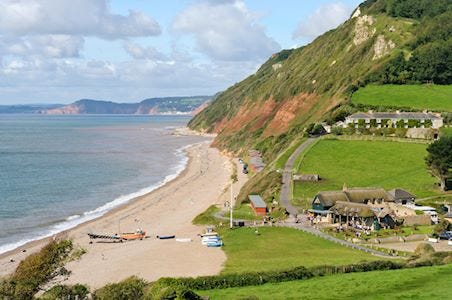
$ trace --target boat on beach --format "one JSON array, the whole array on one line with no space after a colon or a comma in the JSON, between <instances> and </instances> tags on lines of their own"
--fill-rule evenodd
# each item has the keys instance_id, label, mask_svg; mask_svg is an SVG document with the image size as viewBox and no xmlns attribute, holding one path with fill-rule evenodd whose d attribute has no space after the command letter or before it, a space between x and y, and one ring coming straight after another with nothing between
<instances>
[{"instance_id":1,"label":"boat on beach","mask_svg":"<svg viewBox=\"0 0 452 300\"><path fill-rule=\"evenodd\" d=\"M123 241L138 240L136 239L142 240L147 237L146 236L146 232L140 229L138 229L134 232L129 233L113 234L104 234L88 233L89 239L94 239L113 240L113 242L118 241L122 242Z\"/></svg>"},{"instance_id":2,"label":"boat on beach","mask_svg":"<svg viewBox=\"0 0 452 300\"><path fill-rule=\"evenodd\" d=\"M159 236L160 235L156 236L157 238L162 240L167 239L174 239L175 237L175 235L167 235Z\"/></svg>"},{"instance_id":3,"label":"boat on beach","mask_svg":"<svg viewBox=\"0 0 452 300\"><path fill-rule=\"evenodd\" d=\"M120 235L121 239L126 240L134 240L139 239L141 240L146 237L146 232L140 229L137 229L135 233L121 233Z\"/></svg>"}]
</instances>

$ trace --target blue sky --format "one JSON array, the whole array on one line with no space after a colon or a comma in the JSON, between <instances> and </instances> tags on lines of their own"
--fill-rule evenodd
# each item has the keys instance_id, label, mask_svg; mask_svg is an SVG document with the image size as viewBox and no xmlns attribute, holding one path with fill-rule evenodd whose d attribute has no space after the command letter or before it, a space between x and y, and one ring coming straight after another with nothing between
<instances>
[{"instance_id":1,"label":"blue sky","mask_svg":"<svg viewBox=\"0 0 452 300\"><path fill-rule=\"evenodd\" d=\"M81 98L103 99L124 102L132 102L151 97L187 95L213 94L220 91L252 74L270 55L282 49L297 47L312 41L315 37L345 21L361 1L347 0L287 1L264 0L67 0L1 0L0 5L0 104L37 103L69 103Z\"/></svg>"}]
</instances>

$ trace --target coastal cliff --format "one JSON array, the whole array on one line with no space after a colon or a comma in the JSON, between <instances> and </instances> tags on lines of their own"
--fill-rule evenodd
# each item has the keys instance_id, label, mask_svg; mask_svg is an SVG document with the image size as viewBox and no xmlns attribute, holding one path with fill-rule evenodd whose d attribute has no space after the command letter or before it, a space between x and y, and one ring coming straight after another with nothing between
<instances>
[{"instance_id":1,"label":"coastal cliff","mask_svg":"<svg viewBox=\"0 0 452 300\"><path fill-rule=\"evenodd\" d=\"M176 97L154 98L146 99L138 103L117 103L109 101L103 101L87 99L80 100L68 105L51 109L41 110L40 113L45 114L57 115L68 114L125 114L148 115L193 115L195 114L207 106L211 98L210 96L195 96L191 97Z\"/></svg>"},{"instance_id":2,"label":"coastal cliff","mask_svg":"<svg viewBox=\"0 0 452 300\"><path fill-rule=\"evenodd\" d=\"M452 41L449 34L451 26L452 11L450 1L406 1L368 0L361 4L348 20L335 29L327 32L308 45L296 49L284 50L275 54L259 68L257 72L223 92L204 110L189 122L190 128L204 132L218 133L215 143L217 147L239 152L252 148L259 149L267 159L271 160L311 123L325 120L341 107L348 104L353 93L368 84L414 84L425 83L448 84L452 83L451 70L444 68L444 57L451 57Z\"/></svg>"}]
</instances>

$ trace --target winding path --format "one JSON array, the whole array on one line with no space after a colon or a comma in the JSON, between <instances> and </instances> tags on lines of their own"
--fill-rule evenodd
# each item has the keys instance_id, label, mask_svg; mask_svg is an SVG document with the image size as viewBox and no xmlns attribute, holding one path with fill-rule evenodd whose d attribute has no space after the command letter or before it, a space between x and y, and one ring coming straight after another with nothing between
<instances>
[{"instance_id":1,"label":"winding path","mask_svg":"<svg viewBox=\"0 0 452 300\"><path fill-rule=\"evenodd\" d=\"M289 158L286 163L283 171L281 192L280 196L280 200L281 206L283 206L291 216L295 217L298 213L298 209L291 204L292 193L291 190L292 178L293 166L296 160L302 152L315 142L318 138L310 138L304 142L293 152Z\"/></svg>"}]
</instances>

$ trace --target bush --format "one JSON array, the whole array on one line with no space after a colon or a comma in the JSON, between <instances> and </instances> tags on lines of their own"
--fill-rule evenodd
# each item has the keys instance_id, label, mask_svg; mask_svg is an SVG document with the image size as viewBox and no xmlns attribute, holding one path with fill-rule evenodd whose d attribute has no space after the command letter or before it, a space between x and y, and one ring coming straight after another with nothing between
<instances>
[{"instance_id":1,"label":"bush","mask_svg":"<svg viewBox=\"0 0 452 300\"><path fill-rule=\"evenodd\" d=\"M93 298L101 300L127 300L132 299L136 300L143 299L145 293L145 289L147 284L144 280L139 278L135 276L132 276L118 283L109 284L95 291Z\"/></svg>"},{"instance_id":2,"label":"bush","mask_svg":"<svg viewBox=\"0 0 452 300\"><path fill-rule=\"evenodd\" d=\"M48 300L71 299L77 299L82 300L86 299L89 292L89 290L85 285L77 284L73 286L59 285L55 286L43 294L43 296L39 299Z\"/></svg>"},{"instance_id":3,"label":"bush","mask_svg":"<svg viewBox=\"0 0 452 300\"><path fill-rule=\"evenodd\" d=\"M52 241L39 252L30 255L21 262L15 271L11 276L0 284L0 296L7 299L31 299L38 290L40 286L44 284L57 275L64 261L68 256L73 247L72 242L68 240L58 241Z\"/></svg>"},{"instance_id":4,"label":"bush","mask_svg":"<svg viewBox=\"0 0 452 300\"><path fill-rule=\"evenodd\" d=\"M419 257L424 257L429 255L435 252L434 248L429 244L427 243L420 243L416 248L414 252L415 255Z\"/></svg>"},{"instance_id":5,"label":"bush","mask_svg":"<svg viewBox=\"0 0 452 300\"><path fill-rule=\"evenodd\" d=\"M342 135L344 131L342 127L334 126L333 128L332 126L331 132L332 134L337 135Z\"/></svg>"}]
</instances>

